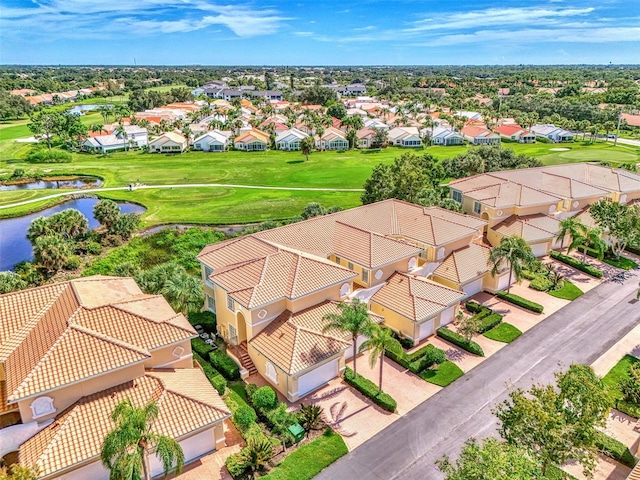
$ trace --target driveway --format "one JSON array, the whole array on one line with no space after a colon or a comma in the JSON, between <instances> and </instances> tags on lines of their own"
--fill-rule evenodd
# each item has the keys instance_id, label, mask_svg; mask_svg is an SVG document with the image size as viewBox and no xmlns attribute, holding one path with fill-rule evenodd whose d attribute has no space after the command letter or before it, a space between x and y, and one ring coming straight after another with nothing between
<instances>
[{"instance_id":1,"label":"driveway","mask_svg":"<svg viewBox=\"0 0 640 480\"><path fill-rule=\"evenodd\" d=\"M554 372L565 369L571 363L591 364L640 322L640 306L631 301L637 288L637 277L631 277L622 284L604 283L533 327L514 343L503 348L469 372L461 379L436 394L318 475L319 480L413 479L418 478L439 479L443 477L433 465L443 454L456 455L464 441L471 437L484 437L495 433L497 423L491 410L507 397L509 391L515 387L527 389L534 383L551 383L554 379Z\"/></svg>"}]
</instances>

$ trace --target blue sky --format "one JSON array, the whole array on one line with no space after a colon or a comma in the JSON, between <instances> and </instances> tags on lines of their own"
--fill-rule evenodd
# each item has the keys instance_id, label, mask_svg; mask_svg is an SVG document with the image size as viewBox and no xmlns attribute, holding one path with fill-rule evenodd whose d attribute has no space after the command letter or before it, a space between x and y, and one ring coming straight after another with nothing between
<instances>
[{"instance_id":1,"label":"blue sky","mask_svg":"<svg viewBox=\"0 0 640 480\"><path fill-rule=\"evenodd\" d=\"M567 0L518 1L376 0L341 2L326 0L230 1L194 0L0 0L0 64L134 64L180 65L191 64L216 65L370 65L509 64L640 63L640 0L571 1Z\"/></svg>"}]
</instances>

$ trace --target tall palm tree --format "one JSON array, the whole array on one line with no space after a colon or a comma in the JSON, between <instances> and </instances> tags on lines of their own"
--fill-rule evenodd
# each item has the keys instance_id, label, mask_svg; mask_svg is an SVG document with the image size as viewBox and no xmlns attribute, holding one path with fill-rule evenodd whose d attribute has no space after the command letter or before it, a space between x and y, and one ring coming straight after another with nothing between
<instances>
[{"instance_id":1,"label":"tall palm tree","mask_svg":"<svg viewBox=\"0 0 640 480\"><path fill-rule=\"evenodd\" d=\"M392 336L392 331L388 328L383 328L373 323L369 331L369 338L362 343L359 350L362 351L370 348L370 354L369 361L371 368L374 368L379 359L380 364L379 377L379 392L382 392L382 383L383 373L384 355L387 350L399 353L401 349L399 342ZM354 373L355 371L355 361L354 363Z\"/></svg>"},{"instance_id":2,"label":"tall palm tree","mask_svg":"<svg viewBox=\"0 0 640 480\"><path fill-rule=\"evenodd\" d=\"M598 259L602 259L606 250L607 245L602 236L602 230L599 228L595 228L580 224L568 247L568 252L574 249L582 248L583 257L582 258L582 262L586 261L587 250L590 248L594 250Z\"/></svg>"},{"instance_id":3,"label":"tall palm tree","mask_svg":"<svg viewBox=\"0 0 640 480\"><path fill-rule=\"evenodd\" d=\"M155 450L155 454L162 462L166 476L174 469L178 474L184 465L184 455L181 447L176 440L168 436L155 433L151 431L152 425L158 415L158 408L154 401L142 407L134 407L130 399L125 399L117 405L112 413L111 417L116 426L105 438L102 446L101 455L102 462L110 472L110 478L124 480L150 480L151 476L148 464L148 455L151 450Z\"/></svg>"},{"instance_id":4,"label":"tall palm tree","mask_svg":"<svg viewBox=\"0 0 640 480\"><path fill-rule=\"evenodd\" d=\"M502 237L499 245L491 249L488 262L491 266L491 275L494 276L499 273L505 263L509 266L509 280L507 292L510 292L513 275L518 283L521 280L523 271L527 265L535 259L531 249L524 239L518 236Z\"/></svg>"},{"instance_id":5,"label":"tall palm tree","mask_svg":"<svg viewBox=\"0 0 640 480\"><path fill-rule=\"evenodd\" d=\"M356 362L357 348L357 341L359 336L364 335L368 336L373 322L369 314L367 304L355 298L350 302L341 302L338 306L340 313L329 313L322 318L327 322L323 328L323 332L334 329L350 334L351 336L353 351L354 374L357 374Z\"/></svg>"},{"instance_id":6,"label":"tall palm tree","mask_svg":"<svg viewBox=\"0 0 640 480\"><path fill-rule=\"evenodd\" d=\"M116 128L114 132L115 133L117 137L121 137L125 146L125 151L127 150L128 140L128 138L126 130L124 125L120 124L116 127Z\"/></svg>"},{"instance_id":7,"label":"tall palm tree","mask_svg":"<svg viewBox=\"0 0 640 480\"><path fill-rule=\"evenodd\" d=\"M561 240L561 248L564 248L564 241L566 236L569 235L570 238L573 239L584 225L574 216L563 219L559 223L560 228L555 238L557 240Z\"/></svg>"},{"instance_id":8,"label":"tall palm tree","mask_svg":"<svg viewBox=\"0 0 640 480\"><path fill-rule=\"evenodd\" d=\"M308 158L311 153L315 147L315 141L313 137L311 136L307 136L300 141L300 145L301 153L305 156L307 162Z\"/></svg>"}]
</instances>

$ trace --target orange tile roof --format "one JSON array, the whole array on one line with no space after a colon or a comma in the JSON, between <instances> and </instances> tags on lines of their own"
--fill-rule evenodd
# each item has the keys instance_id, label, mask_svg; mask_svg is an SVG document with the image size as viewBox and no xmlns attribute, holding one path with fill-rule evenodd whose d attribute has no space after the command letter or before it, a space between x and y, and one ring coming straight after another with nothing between
<instances>
[{"instance_id":1,"label":"orange tile roof","mask_svg":"<svg viewBox=\"0 0 640 480\"><path fill-rule=\"evenodd\" d=\"M350 346L350 342L344 339L344 335L338 332L322 332L322 326L327 322L322 318L329 313L340 313L336 303L330 302L325 302L294 314L287 309L275 319L263 330L249 341L249 345L267 356L274 363L289 375L295 374L327 359L345 350Z\"/></svg>"},{"instance_id":2,"label":"orange tile roof","mask_svg":"<svg viewBox=\"0 0 640 480\"><path fill-rule=\"evenodd\" d=\"M418 322L436 315L440 312L460 301L464 296L463 292L449 288L435 282L402 273L396 272L388 280L386 284L371 297L371 301L391 310L411 320Z\"/></svg>"},{"instance_id":3,"label":"orange tile roof","mask_svg":"<svg viewBox=\"0 0 640 480\"><path fill-rule=\"evenodd\" d=\"M234 143L249 143L256 140L264 143L268 143L270 136L266 133L256 129L253 129L240 134L234 141Z\"/></svg>"},{"instance_id":4,"label":"orange tile roof","mask_svg":"<svg viewBox=\"0 0 640 480\"><path fill-rule=\"evenodd\" d=\"M491 228L495 231L504 236L511 236L515 235L521 237L528 242L553 239L557 234L559 230L559 221L551 217L544 215L535 215L518 217L514 215L509 217Z\"/></svg>"},{"instance_id":5,"label":"orange tile roof","mask_svg":"<svg viewBox=\"0 0 640 480\"><path fill-rule=\"evenodd\" d=\"M88 461L98 461L103 440L114 427L110 415L116 405L127 398L136 406L143 406L153 401L158 404L159 416L151 426L152 431L178 439L195 431L228 418L231 414L199 368L187 369L150 371L142 377L82 398L63 412L53 423L35 435L21 446L19 454L20 463L38 468L43 476L52 475Z\"/></svg>"},{"instance_id":6,"label":"orange tile roof","mask_svg":"<svg viewBox=\"0 0 640 480\"><path fill-rule=\"evenodd\" d=\"M197 334L181 314L176 314L161 296L143 294L133 279L128 278L95 276L30 289L0 296L0 362L4 363L6 375L3 395L11 402L132 364L142 362L151 355L150 351L165 345L192 338Z\"/></svg>"},{"instance_id":7,"label":"orange tile roof","mask_svg":"<svg viewBox=\"0 0 640 480\"><path fill-rule=\"evenodd\" d=\"M490 249L486 246L475 244L472 244L459 250L452 252L436 269L433 273L434 276L440 277L454 282L460 285L464 285L467 282L475 279L489 271L488 262Z\"/></svg>"}]
</instances>

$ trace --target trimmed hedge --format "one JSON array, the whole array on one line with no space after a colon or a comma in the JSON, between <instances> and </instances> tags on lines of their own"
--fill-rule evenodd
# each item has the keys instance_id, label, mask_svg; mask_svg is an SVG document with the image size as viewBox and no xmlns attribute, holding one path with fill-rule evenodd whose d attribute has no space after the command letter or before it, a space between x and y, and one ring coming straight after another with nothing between
<instances>
[{"instance_id":1,"label":"trimmed hedge","mask_svg":"<svg viewBox=\"0 0 640 480\"><path fill-rule=\"evenodd\" d=\"M429 344L410 354L403 352L396 353L389 350L385 350L385 355L392 360L413 373L416 374L430 367L436 363L441 363L446 360L446 355L444 351L430 344Z\"/></svg>"},{"instance_id":2,"label":"trimmed hedge","mask_svg":"<svg viewBox=\"0 0 640 480\"><path fill-rule=\"evenodd\" d=\"M413 348L414 344L414 343L413 339L405 337L401 335L397 332L391 329L388 329L392 331L392 336L399 342L403 349L407 350ZM387 327L382 327L385 328L389 328Z\"/></svg>"},{"instance_id":3,"label":"trimmed hedge","mask_svg":"<svg viewBox=\"0 0 640 480\"><path fill-rule=\"evenodd\" d=\"M542 313L544 308L542 305L524 298L517 295L505 292L499 291L495 294L499 299L505 300L513 304L537 313Z\"/></svg>"},{"instance_id":4,"label":"trimmed hedge","mask_svg":"<svg viewBox=\"0 0 640 480\"><path fill-rule=\"evenodd\" d=\"M232 385L223 399L233 415L240 407L247 407L253 409L236 390L242 389L242 386L238 385ZM268 438L257 423L254 423L246 428L240 425L236 424L238 430L244 439L248 441L250 438L263 439L270 439L273 443L273 439Z\"/></svg>"},{"instance_id":5,"label":"trimmed hedge","mask_svg":"<svg viewBox=\"0 0 640 480\"><path fill-rule=\"evenodd\" d=\"M240 367L225 353L219 350L216 350L209 353L210 362L214 368L220 372L227 380L236 380L240 379Z\"/></svg>"},{"instance_id":6,"label":"trimmed hedge","mask_svg":"<svg viewBox=\"0 0 640 480\"><path fill-rule=\"evenodd\" d=\"M344 374L345 382L353 387L361 393L372 400L376 404L385 410L394 413L397 407L397 403L391 396L386 393L378 391L378 386L374 383L359 374L354 375L354 371L347 367L346 368Z\"/></svg>"},{"instance_id":7,"label":"trimmed hedge","mask_svg":"<svg viewBox=\"0 0 640 480\"><path fill-rule=\"evenodd\" d=\"M492 329L498 325L503 321L503 316L496 313L492 313L481 320L480 326L478 332L480 335Z\"/></svg>"},{"instance_id":8,"label":"trimmed hedge","mask_svg":"<svg viewBox=\"0 0 640 480\"><path fill-rule=\"evenodd\" d=\"M224 394L227 386L227 382L225 378L213 367L203 358L196 352L194 352L193 355L196 360L201 366L205 375L220 395Z\"/></svg>"},{"instance_id":9,"label":"trimmed hedge","mask_svg":"<svg viewBox=\"0 0 640 480\"><path fill-rule=\"evenodd\" d=\"M575 268L597 278L602 278L603 274L601 270L590 265L584 263L574 258L552 250L550 253L551 257L559 261Z\"/></svg>"},{"instance_id":10,"label":"trimmed hedge","mask_svg":"<svg viewBox=\"0 0 640 480\"><path fill-rule=\"evenodd\" d=\"M467 301L465 304L466 309L470 312L473 313L478 313L484 308L488 308L486 307L485 307L479 303L474 301Z\"/></svg>"},{"instance_id":11,"label":"trimmed hedge","mask_svg":"<svg viewBox=\"0 0 640 480\"><path fill-rule=\"evenodd\" d=\"M437 335L447 341L462 348L467 351L473 354L480 356L484 356L484 351L480 345L473 341L468 342L463 336L458 333L451 330L445 327L442 327L437 330Z\"/></svg>"},{"instance_id":12,"label":"trimmed hedge","mask_svg":"<svg viewBox=\"0 0 640 480\"><path fill-rule=\"evenodd\" d=\"M545 292L549 290L553 287L553 283L547 278L543 276L537 276L531 280L529 287L535 290L539 291L543 291Z\"/></svg>"},{"instance_id":13,"label":"trimmed hedge","mask_svg":"<svg viewBox=\"0 0 640 480\"><path fill-rule=\"evenodd\" d=\"M191 340L192 350L200 355L205 358L209 358L208 357L210 353L216 349L214 347L208 344L200 337L196 337Z\"/></svg>"},{"instance_id":14,"label":"trimmed hedge","mask_svg":"<svg viewBox=\"0 0 640 480\"><path fill-rule=\"evenodd\" d=\"M637 462L637 460L626 445L619 441L602 432L598 431L595 435L595 445L601 453L609 457L622 463L630 468L634 468Z\"/></svg>"},{"instance_id":15,"label":"trimmed hedge","mask_svg":"<svg viewBox=\"0 0 640 480\"><path fill-rule=\"evenodd\" d=\"M188 320L191 325L201 325L203 329L206 333L213 334L217 333L217 328L216 315L208 310L203 312L188 312Z\"/></svg>"}]
</instances>

